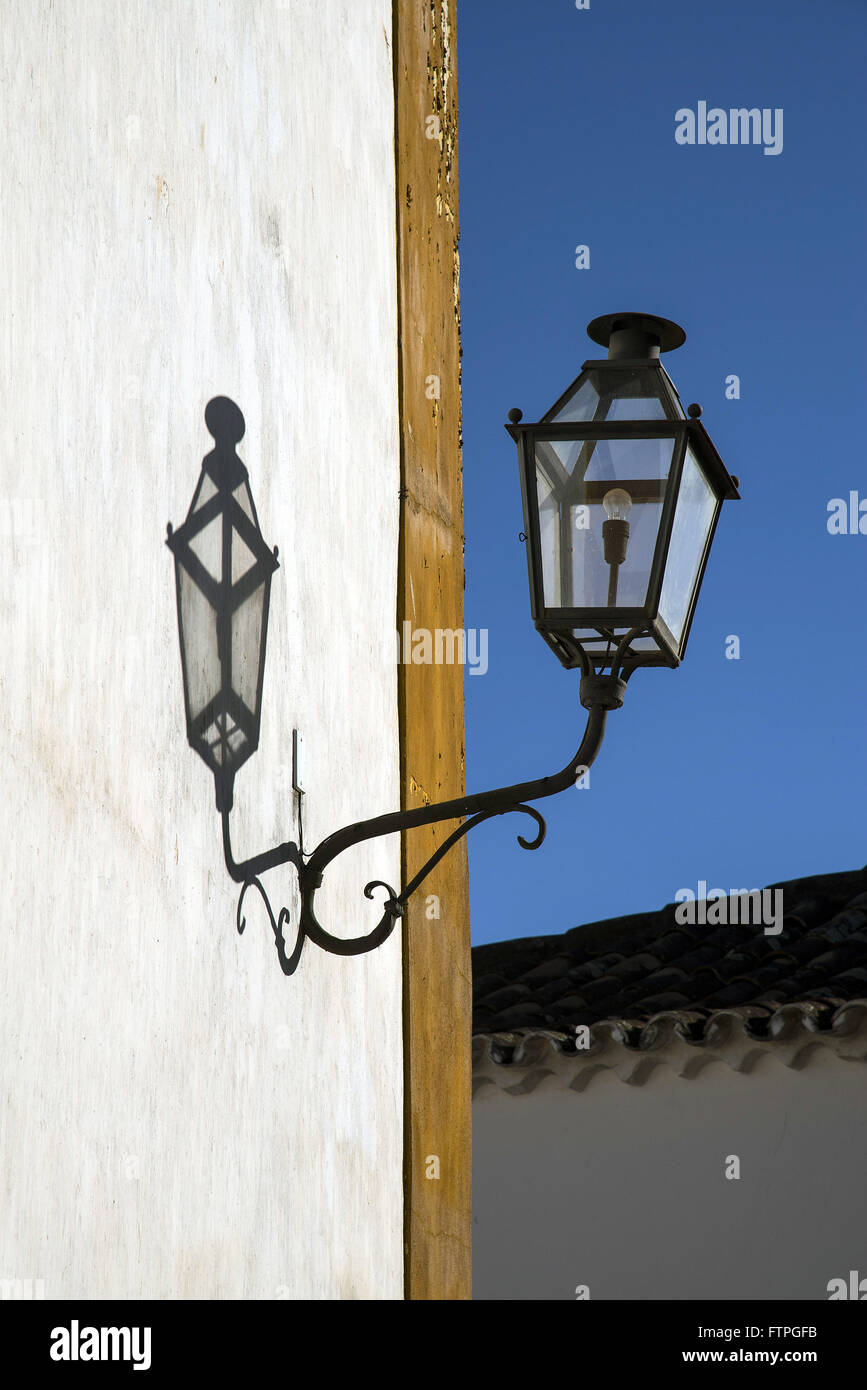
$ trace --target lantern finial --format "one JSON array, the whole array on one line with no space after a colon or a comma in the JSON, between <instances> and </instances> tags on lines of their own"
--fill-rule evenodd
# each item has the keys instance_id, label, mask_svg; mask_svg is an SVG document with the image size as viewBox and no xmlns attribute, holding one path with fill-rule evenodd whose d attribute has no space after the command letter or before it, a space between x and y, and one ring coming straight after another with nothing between
<instances>
[{"instance_id":1,"label":"lantern finial","mask_svg":"<svg viewBox=\"0 0 867 1390\"><path fill-rule=\"evenodd\" d=\"M632 312L623 312L596 317L587 327L588 336L595 342L608 348L608 358L649 359L659 358L660 353L679 348L687 340L684 330L674 322L655 315Z\"/></svg>"}]
</instances>

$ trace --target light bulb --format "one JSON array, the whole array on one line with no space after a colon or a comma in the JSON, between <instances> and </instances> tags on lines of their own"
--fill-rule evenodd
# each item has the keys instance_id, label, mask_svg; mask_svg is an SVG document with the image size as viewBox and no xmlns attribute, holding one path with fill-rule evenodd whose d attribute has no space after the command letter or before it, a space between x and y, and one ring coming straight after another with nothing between
<instances>
[{"instance_id":1,"label":"light bulb","mask_svg":"<svg viewBox=\"0 0 867 1390\"><path fill-rule=\"evenodd\" d=\"M624 489L617 487L608 491L602 498L602 504L607 517L612 520L625 521L628 516L632 506L632 499L629 493Z\"/></svg>"}]
</instances>

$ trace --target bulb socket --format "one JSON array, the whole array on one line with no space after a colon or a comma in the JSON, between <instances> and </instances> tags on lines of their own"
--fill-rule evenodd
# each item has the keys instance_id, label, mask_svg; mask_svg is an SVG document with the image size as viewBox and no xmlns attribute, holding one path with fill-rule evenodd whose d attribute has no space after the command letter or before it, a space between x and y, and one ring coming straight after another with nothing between
<instances>
[{"instance_id":1,"label":"bulb socket","mask_svg":"<svg viewBox=\"0 0 867 1390\"><path fill-rule=\"evenodd\" d=\"M620 565L625 561L630 530L630 525L628 521L614 518L607 518L602 525L602 531L605 562L609 565Z\"/></svg>"}]
</instances>

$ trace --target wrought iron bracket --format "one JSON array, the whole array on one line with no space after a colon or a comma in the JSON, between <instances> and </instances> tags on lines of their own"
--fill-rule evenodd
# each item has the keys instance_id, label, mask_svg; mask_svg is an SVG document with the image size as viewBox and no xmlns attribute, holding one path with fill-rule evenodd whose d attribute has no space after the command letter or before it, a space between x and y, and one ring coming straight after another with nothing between
<instances>
[{"instance_id":1,"label":"wrought iron bracket","mask_svg":"<svg viewBox=\"0 0 867 1390\"><path fill-rule=\"evenodd\" d=\"M625 683L613 675L594 675L581 680L581 702L589 710L584 735L575 756L557 774L409 810L386 814L349 825L327 837L308 857L291 841L238 863L232 855L228 808L221 809L225 863L232 880L242 885L235 922L239 933L245 932L244 901L250 887L256 889L264 902L283 972L290 976L297 969L305 939L333 954L352 957L379 947L391 934L410 897L455 844L479 824L495 816L518 812L531 816L537 827L533 838L516 837L521 848L533 851L541 846L547 829L542 815L526 802L553 795L574 785L578 776L592 764L602 743L608 710L622 705ZM371 900L376 889L386 890L383 914L377 925L363 937L337 938L323 927L316 916L315 898L327 866L344 851L367 840L466 816L399 893L380 879L366 883L363 896ZM290 952L283 934L292 914L284 905L276 917L259 875L273 868L288 863L295 865L301 904L295 941Z\"/></svg>"}]
</instances>

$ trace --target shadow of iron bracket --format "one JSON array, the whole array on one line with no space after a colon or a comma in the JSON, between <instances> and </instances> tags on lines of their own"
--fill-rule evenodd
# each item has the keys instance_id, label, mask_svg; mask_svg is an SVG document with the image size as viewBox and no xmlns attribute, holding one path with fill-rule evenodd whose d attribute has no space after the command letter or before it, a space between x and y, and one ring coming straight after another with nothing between
<instances>
[{"instance_id":1,"label":"shadow of iron bracket","mask_svg":"<svg viewBox=\"0 0 867 1390\"><path fill-rule=\"evenodd\" d=\"M530 816L538 827L532 840L517 835L519 846L530 851L541 847L547 830L542 815L526 802L553 795L575 784L577 774L591 766L601 746L608 710L622 705L625 684L615 676L597 675L582 683L582 702L589 711L584 735L575 756L555 775L405 811L391 813L349 825L326 838L305 861L297 845L291 841L239 863L232 856L228 808L221 811L225 863L231 878L242 885L237 910L236 927L243 934L247 920L241 913L248 890L254 887L264 901L283 974L292 975L298 967L305 939L333 954L352 957L374 950L390 936L410 897L450 850L477 825L493 817L516 812ZM352 938L336 937L322 927L315 913L315 897L327 866L344 851L366 840L463 817L462 823L454 829L399 894L381 879L366 883L363 896L371 900L377 888L386 891L383 914L377 925L366 935ZM300 896L300 912L294 945L289 952L283 931L290 921L290 911L282 906L276 917L259 875L286 862L295 866Z\"/></svg>"}]
</instances>

